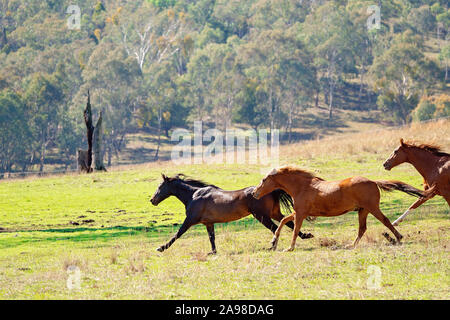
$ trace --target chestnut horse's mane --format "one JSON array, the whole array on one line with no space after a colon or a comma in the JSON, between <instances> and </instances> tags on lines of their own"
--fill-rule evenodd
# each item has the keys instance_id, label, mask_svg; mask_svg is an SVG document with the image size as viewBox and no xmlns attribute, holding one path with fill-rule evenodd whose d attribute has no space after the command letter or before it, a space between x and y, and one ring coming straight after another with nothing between
<instances>
[{"instance_id":1,"label":"chestnut horse's mane","mask_svg":"<svg viewBox=\"0 0 450 320\"><path fill-rule=\"evenodd\" d=\"M427 151L437 156L450 156L450 154L443 152L441 147L436 145L430 144L419 144L412 142L404 142L404 144L408 147L412 147Z\"/></svg>"},{"instance_id":2,"label":"chestnut horse's mane","mask_svg":"<svg viewBox=\"0 0 450 320\"><path fill-rule=\"evenodd\" d=\"M295 174L300 175L305 178L311 179L316 178L322 180L324 180L314 175L314 174L302 169L296 167L290 166L286 166L282 167L277 170L277 174Z\"/></svg>"}]
</instances>

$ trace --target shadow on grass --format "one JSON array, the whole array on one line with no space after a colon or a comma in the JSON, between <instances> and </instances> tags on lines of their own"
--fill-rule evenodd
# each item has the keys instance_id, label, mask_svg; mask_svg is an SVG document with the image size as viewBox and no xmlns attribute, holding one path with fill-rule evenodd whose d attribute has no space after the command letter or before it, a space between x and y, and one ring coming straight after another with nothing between
<instances>
[{"instance_id":1,"label":"shadow on grass","mask_svg":"<svg viewBox=\"0 0 450 320\"><path fill-rule=\"evenodd\" d=\"M105 227L101 228L97 227L61 228L8 231L0 233L3 239L0 242L0 249L12 248L22 245L44 243L51 244L60 241L83 242L91 242L95 243L102 242L116 241L121 238L133 236L143 236L150 240L166 241L177 232L181 225L176 224L174 225L168 225L151 227L139 226L123 226ZM238 231L248 229L254 230L259 223L258 221L250 219L245 219L240 221L225 224L221 227L217 224L216 231L226 230L231 231ZM202 225L197 225L190 228L183 238L193 237L199 235L207 235L206 228Z\"/></svg>"},{"instance_id":2,"label":"shadow on grass","mask_svg":"<svg viewBox=\"0 0 450 320\"><path fill-rule=\"evenodd\" d=\"M157 241L166 242L179 229L180 225L165 225L163 226L118 226L98 228L100 227L59 228L30 230L4 231L0 234L0 249L13 248L23 245L29 245L40 244L51 245L61 241L69 241L75 243L87 243L92 242L96 247L100 246L99 242L105 243L118 240L122 238L133 236L139 236L144 237L150 241ZM314 228L321 229L337 229L349 224L354 225L356 231L358 226L358 221L356 213L352 212L343 216L330 218L320 217L312 224L304 224L306 229ZM216 224L216 233L255 230L258 228L266 230L259 222L252 218L248 218L239 221L222 224ZM441 206L431 206L422 208L421 213L432 214L435 218L442 219L448 219L448 209ZM188 230L183 239L200 235L207 236L206 230L203 225L197 225ZM410 217L410 221L423 219L423 215L418 213ZM398 217L400 213L388 214L388 218L392 221L392 219Z\"/></svg>"}]
</instances>

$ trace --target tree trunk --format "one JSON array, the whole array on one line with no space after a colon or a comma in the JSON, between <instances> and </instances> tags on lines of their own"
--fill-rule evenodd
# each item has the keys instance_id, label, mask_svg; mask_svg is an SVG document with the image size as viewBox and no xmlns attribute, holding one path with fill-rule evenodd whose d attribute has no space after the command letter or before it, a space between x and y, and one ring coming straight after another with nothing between
<instances>
[{"instance_id":1,"label":"tree trunk","mask_svg":"<svg viewBox=\"0 0 450 320\"><path fill-rule=\"evenodd\" d=\"M40 162L39 172L42 173L44 168L45 154L45 146L43 145L41 149Z\"/></svg>"},{"instance_id":2,"label":"tree trunk","mask_svg":"<svg viewBox=\"0 0 450 320\"><path fill-rule=\"evenodd\" d=\"M162 111L160 107L158 117L158 138L157 149L154 158L155 162L156 161L158 160L160 147L161 143L161 135L162 117Z\"/></svg>"},{"instance_id":3,"label":"tree trunk","mask_svg":"<svg viewBox=\"0 0 450 320\"><path fill-rule=\"evenodd\" d=\"M359 102L363 102L361 101L362 99L363 85L364 69L364 65L362 65L360 75L360 84L358 100ZM360 108L361 110L361 105Z\"/></svg>"},{"instance_id":4,"label":"tree trunk","mask_svg":"<svg viewBox=\"0 0 450 320\"><path fill-rule=\"evenodd\" d=\"M332 118L333 104L333 86L330 86L329 101L329 120L333 119Z\"/></svg>"},{"instance_id":5,"label":"tree trunk","mask_svg":"<svg viewBox=\"0 0 450 320\"><path fill-rule=\"evenodd\" d=\"M103 163L103 158L104 152L103 154L102 138L103 134L102 127L102 112L100 112L100 115L96 125L94 129L93 136L93 146L94 160L95 170L100 171L107 171Z\"/></svg>"},{"instance_id":6,"label":"tree trunk","mask_svg":"<svg viewBox=\"0 0 450 320\"><path fill-rule=\"evenodd\" d=\"M320 91L320 87L318 87L316 91L315 102L315 108L318 108L319 104L319 97Z\"/></svg>"},{"instance_id":7,"label":"tree trunk","mask_svg":"<svg viewBox=\"0 0 450 320\"><path fill-rule=\"evenodd\" d=\"M0 37L0 49L2 49L6 44L7 46L8 39L7 41L6 28L4 27L2 27L2 29Z\"/></svg>"},{"instance_id":8,"label":"tree trunk","mask_svg":"<svg viewBox=\"0 0 450 320\"><path fill-rule=\"evenodd\" d=\"M90 93L88 90L88 99L86 108L84 111L84 118L87 129L88 152L87 157L87 167L88 173L92 172L91 165L92 167L92 143L94 128L92 120L92 111L90 101Z\"/></svg>"},{"instance_id":9,"label":"tree trunk","mask_svg":"<svg viewBox=\"0 0 450 320\"><path fill-rule=\"evenodd\" d=\"M88 90L88 99L86 107L84 111L84 119L86 126L87 130L87 134L88 150L78 150L77 162L78 166L78 170L83 171L89 173L93 172L92 166L93 158L93 151L95 158L95 169L101 171L107 171L103 163L102 138L103 134L102 127L102 112L101 112L97 123L95 127L93 126L92 113L92 109L90 101L90 93Z\"/></svg>"}]
</instances>

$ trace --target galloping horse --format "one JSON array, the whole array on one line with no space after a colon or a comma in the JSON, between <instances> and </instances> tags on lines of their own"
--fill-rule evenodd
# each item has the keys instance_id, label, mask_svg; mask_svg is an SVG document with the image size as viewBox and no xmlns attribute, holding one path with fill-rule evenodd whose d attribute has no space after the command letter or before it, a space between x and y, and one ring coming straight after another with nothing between
<instances>
[{"instance_id":1,"label":"galloping horse","mask_svg":"<svg viewBox=\"0 0 450 320\"><path fill-rule=\"evenodd\" d=\"M266 196L259 200L254 199L251 193L255 187L249 187L241 190L233 191L226 191L216 186L204 183L204 182L184 177L184 175L178 175L172 178L162 175L163 181L151 199L151 203L156 206L161 202L172 195L176 197L185 205L186 211L186 218L175 236L167 243L156 250L161 252L167 249L192 226L198 224L205 224L212 247L211 255L216 253L214 226L215 223L223 223L238 220L251 214L266 227L274 233L278 226L273 223L271 219L281 221L284 217L281 212L280 205L289 210L292 205L292 199L288 194L280 190L275 190ZM304 239L313 237L312 235L299 232L298 235ZM291 221L290 229L294 227Z\"/></svg>"},{"instance_id":2,"label":"galloping horse","mask_svg":"<svg viewBox=\"0 0 450 320\"><path fill-rule=\"evenodd\" d=\"M303 220L309 216L338 216L351 211L358 211L359 221L359 233L352 246L356 246L366 230L366 220L369 213L373 215L389 229L393 232L399 243L403 236L394 228L387 217L383 215L379 207L380 197L380 189L387 191L398 190L414 196L423 197L423 192L400 181L373 181L363 177L354 177L338 181L326 181L306 171L286 165L269 173L253 191L253 195L258 199L277 189L285 191L294 199L294 212L282 220L272 240L272 250L276 249L281 230L285 223L294 220L295 224L291 246L287 251L294 251L297 235L302 225Z\"/></svg>"},{"instance_id":3,"label":"galloping horse","mask_svg":"<svg viewBox=\"0 0 450 320\"><path fill-rule=\"evenodd\" d=\"M450 207L450 154L443 152L438 146L427 144L422 144L418 145L406 142L400 138L400 146L396 148L383 165L386 170L390 170L400 164L406 162L412 164L424 179L424 189L426 190L427 196L419 199L410 206L407 211L398 218L392 225L397 226L408 214L428 200L437 195L443 196Z\"/></svg>"}]
</instances>

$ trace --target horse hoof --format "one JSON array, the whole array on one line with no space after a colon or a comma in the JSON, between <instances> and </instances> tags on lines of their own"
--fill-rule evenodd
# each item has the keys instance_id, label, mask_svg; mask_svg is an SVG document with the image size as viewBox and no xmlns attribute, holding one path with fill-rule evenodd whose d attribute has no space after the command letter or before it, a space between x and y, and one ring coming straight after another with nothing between
<instances>
[{"instance_id":1,"label":"horse hoof","mask_svg":"<svg viewBox=\"0 0 450 320\"><path fill-rule=\"evenodd\" d=\"M305 233L307 234L302 234L301 238L303 239L307 239L314 238L314 235L310 233Z\"/></svg>"},{"instance_id":2,"label":"horse hoof","mask_svg":"<svg viewBox=\"0 0 450 320\"><path fill-rule=\"evenodd\" d=\"M285 248L284 252L290 252L294 251L294 248L292 247L290 247L286 249Z\"/></svg>"},{"instance_id":3,"label":"horse hoof","mask_svg":"<svg viewBox=\"0 0 450 320\"><path fill-rule=\"evenodd\" d=\"M381 234L393 245L394 245L398 242L390 236L386 231L385 233Z\"/></svg>"},{"instance_id":4,"label":"horse hoof","mask_svg":"<svg viewBox=\"0 0 450 320\"><path fill-rule=\"evenodd\" d=\"M217 253L217 251L212 251L207 254L209 255L216 255Z\"/></svg>"},{"instance_id":5,"label":"horse hoof","mask_svg":"<svg viewBox=\"0 0 450 320\"><path fill-rule=\"evenodd\" d=\"M164 248L162 247L160 247L156 249L158 252L163 252L164 250Z\"/></svg>"}]
</instances>

